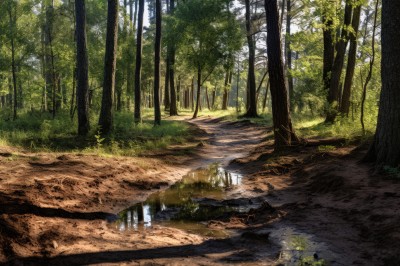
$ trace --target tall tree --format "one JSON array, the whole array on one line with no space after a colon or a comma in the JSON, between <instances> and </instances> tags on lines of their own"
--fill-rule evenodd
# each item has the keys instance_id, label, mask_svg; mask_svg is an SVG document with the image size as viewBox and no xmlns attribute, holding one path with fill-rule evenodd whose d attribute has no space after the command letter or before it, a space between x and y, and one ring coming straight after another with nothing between
<instances>
[{"instance_id":1,"label":"tall tree","mask_svg":"<svg viewBox=\"0 0 400 266\"><path fill-rule=\"evenodd\" d=\"M336 117L339 106L340 101L339 97L340 91L340 83L344 62L346 51L347 44L348 44L351 20L352 16L353 9L352 4L350 0L346 0L344 18L344 22L342 27L341 34L340 38L336 45L336 54L331 73L330 85L327 98L329 106L327 111L326 122L329 123L333 123Z\"/></svg>"},{"instance_id":2,"label":"tall tree","mask_svg":"<svg viewBox=\"0 0 400 266\"><path fill-rule=\"evenodd\" d=\"M267 22L267 43L268 65L269 77L272 102L273 125L274 131L275 149L278 150L286 146L290 146L294 142L299 141L292 126L288 98L288 92L285 84L284 73L284 69L282 59L282 54L279 24L279 15L278 11L277 0L265 0L265 7Z\"/></svg>"},{"instance_id":3,"label":"tall tree","mask_svg":"<svg viewBox=\"0 0 400 266\"><path fill-rule=\"evenodd\" d=\"M160 92L160 69L161 47L161 33L162 13L162 9L161 0L156 0L156 34L154 50L155 50L154 65L154 99L155 125L160 125L161 123L160 98L159 100Z\"/></svg>"},{"instance_id":4,"label":"tall tree","mask_svg":"<svg viewBox=\"0 0 400 266\"><path fill-rule=\"evenodd\" d=\"M173 116L178 115L177 106L177 95L175 85L175 63L176 49L176 45L174 41L171 41L167 49L168 57L169 71L170 93L170 115ZM169 0L169 4L170 12L173 15L175 8L175 0Z\"/></svg>"},{"instance_id":5,"label":"tall tree","mask_svg":"<svg viewBox=\"0 0 400 266\"><path fill-rule=\"evenodd\" d=\"M105 55L104 74L103 89L101 110L99 120L99 125L101 129L102 134L108 134L112 130L113 124L113 112L114 96L115 78L117 50L118 30L118 0L108 0L107 30L106 37L106 46Z\"/></svg>"},{"instance_id":6,"label":"tall tree","mask_svg":"<svg viewBox=\"0 0 400 266\"><path fill-rule=\"evenodd\" d=\"M237 21L234 17L230 15L227 9L225 0L188 0L179 4L175 14L177 24L174 32L167 31L168 35L172 34L176 35L176 31L181 33L179 41L182 57L187 63L187 65L192 66L197 72L197 94L196 105L193 118L197 117L200 105L201 86L210 76L218 65L224 63L226 53L227 49L231 55L240 49L241 37ZM193 10L198 11L193 14Z\"/></svg>"},{"instance_id":7,"label":"tall tree","mask_svg":"<svg viewBox=\"0 0 400 266\"><path fill-rule=\"evenodd\" d=\"M400 1L383 0L382 5L382 28L381 32L382 48L381 74L382 80L382 87L379 105L379 111L377 128L373 142L366 157L367 161L375 161L378 169L386 165L394 167L398 167L400 162L400 151L398 147L400 146L400 94L400 46L398 45L400 41L400 37L397 30L400 26Z\"/></svg>"},{"instance_id":8,"label":"tall tree","mask_svg":"<svg viewBox=\"0 0 400 266\"><path fill-rule=\"evenodd\" d=\"M249 95L248 103L248 107L247 111L245 115L247 117L258 117L257 110L256 90L255 73L255 43L251 25L251 19L250 0L245 0L246 12L245 16L246 18L246 26L247 40L249 52L248 77L248 91L249 89L248 97Z\"/></svg>"},{"instance_id":9,"label":"tall tree","mask_svg":"<svg viewBox=\"0 0 400 266\"><path fill-rule=\"evenodd\" d=\"M141 117L141 79L142 57L142 47L143 27L144 5L144 0L138 0L139 4L138 11L137 32L136 45L136 54L135 77L135 98L134 115L135 123L140 123L142 118Z\"/></svg>"},{"instance_id":10,"label":"tall tree","mask_svg":"<svg viewBox=\"0 0 400 266\"><path fill-rule=\"evenodd\" d=\"M78 135L86 135L89 131L90 127L89 120L89 97L88 70L88 56L86 44L87 40L86 35L86 17L85 0L75 0L76 24L76 46L77 50L76 54L77 58L76 60L77 64L77 98L78 120Z\"/></svg>"},{"instance_id":11,"label":"tall tree","mask_svg":"<svg viewBox=\"0 0 400 266\"><path fill-rule=\"evenodd\" d=\"M331 76L332 69L333 65L335 52L334 45L334 34L333 23L334 25L332 10L333 8L329 5L325 5L321 8L323 9L322 13L323 13L322 17L323 27L323 78L324 90L329 91Z\"/></svg>"},{"instance_id":12,"label":"tall tree","mask_svg":"<svg viewBox=\"0 0 400 266\"><path fill-rule=\"evenodd\" d=\"M291 72L292 70L292 60L291 39L291 34L292 12L292 2L291 0L287 0L286 27L285 45L286 59L287 73L288 85L290 104L291 109L293 109L294 90L293 77Z\"/></svg>"},{"instance_id":13,"label":"tall tree","mask_svg":"<svg viewBox=\"0 0 400 266\"><path fill-rule=\"evenodd\" d=\"M18 96L17 93L17 82L16 71L15 52L16 48L15 45L16 21L17 17L16 12L16 6L14 2L15 1L9 1L7 10L8 12L10 33L11 49L11 70L12 74L13 92L13 120L17 119Z\"/></svg>"},{"instance_id":14,"label":"tall tree","mask_svg":"<svg viewBox=\"0 0 400 266\"><path fill-rule=\"evenodd\" d=\"M354 12L352 20L352 28L353 30L350 35L350 45L348 57L348 60L344 85L340 108L341 113L348 115L350 107L351 88L353 83L353 78L355 69L357 52L357 40L360 21L361 9L361 5L359 5L354 8Z\"/></svg>"},{"instance_id":15,"label":"tall tree","mask_svg":"<svg viewBox=\"0 0 400 266\"><path fill-rule=\"evenodd\" d=\"M165 61L166 68L165 73L164 100L164 104L165 110L169 110L170 108L170 101L169 76L169 72L170 64L169 59L168 48L167 46L167 51ZM169 6L169 0L166 1L166 7L168 15L170 13Z\"/></svg>"}]
</instances>

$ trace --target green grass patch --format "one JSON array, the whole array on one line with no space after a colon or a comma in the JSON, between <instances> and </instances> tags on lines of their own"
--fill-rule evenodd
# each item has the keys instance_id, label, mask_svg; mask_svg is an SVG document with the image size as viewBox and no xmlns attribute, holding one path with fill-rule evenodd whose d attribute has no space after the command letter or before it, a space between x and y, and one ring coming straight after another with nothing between
<instances>
[{"instance_id":1,"label":"green grass patch","mask_svg":"<svg viewBox=\"0 0 400 266\"><path fill-rule=\"evenodd\" d=\"M84 138L78 137L76 133L77 129L77 119L71 120L67 112L60 112L53 120L50 114L38 112L28 112L20 115L16 121L6 121L0 118L0 145L6 145L20 147L33 151L60 152L80 152L128 156L138 155L146 151L165 148L172 144L185 143L190 135L190 127L184 122L163 120L161 126L154 127L151 112L147 111L144 114L142 123L135 125L132 113L124 112L115 114L113 133L105 138L100 135L100 128L96 127L98 118L97 116L92 116L90 120L92 127L90 133Z\"/></svg>"}]
</instances>

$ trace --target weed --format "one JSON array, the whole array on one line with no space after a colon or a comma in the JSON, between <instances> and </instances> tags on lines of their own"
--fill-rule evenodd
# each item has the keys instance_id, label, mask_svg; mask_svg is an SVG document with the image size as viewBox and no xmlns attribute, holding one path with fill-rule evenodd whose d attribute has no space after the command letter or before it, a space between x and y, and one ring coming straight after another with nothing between
<instances>
[{"instance_id":1,"label":"weed","mask_svg":"<svg viewBox=\"0 0 400 266\"><path fill-rule=\"evenodd\" d=\"M318 147L318 151L321 152L326 152L333 151L337 148L335 146L331 145L321 145L319 146Z\"/></svg>"},{"instance_id":2,"label":"weed","mask_svg":"<svg viewBox=\"0 0 400 266\"><path fill-rule=\"evenodd\" d=\"M383 170L388 176L389 177L392 179L396 179L400 180L400 169L397 167L384 166L383 169Z\"/></svg>"}]
</instances>

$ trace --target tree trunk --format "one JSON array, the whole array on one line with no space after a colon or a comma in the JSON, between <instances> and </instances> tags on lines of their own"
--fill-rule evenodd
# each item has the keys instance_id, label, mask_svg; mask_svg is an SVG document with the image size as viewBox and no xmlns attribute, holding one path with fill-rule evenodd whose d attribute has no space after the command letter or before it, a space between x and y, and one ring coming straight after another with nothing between
<instances>
[{"instance_id":1,"label":"tree trunk","mask_svg":"<svg viewBox=\"0 0 400 266\"><path fill-rule=\"evenodd\" d=\"M247 111L245 115L247 117L258 117L257 110L256 93L255 70L255 43L253 35L251 22L250 5L250 0L245 0L246 12L246 26L247 40L249 52L249 58L248 81L248 88L249 92L248 107ZM279 29L279 24L278 27Z\"/></svg>"},{"instance_id":2,"label":"tree trunk","mask_svg":"<svg viewBox=\"0 0 400 266\"><path fill-rule=\"evenodd\" d=\"M214 111L215 109L215 103L216 95L217 87L215 87L212 93L212 106L211 106Z\"/></svg>"},{"instance_id":3,"label":"tree trunk","mask_svg":"<svg viewBox=\"0 0 400 266\"><path fill-rule=\"evenodd\" d=\"M291 74L292 68L292 51L290 45L291 47L291 22L292 18L291 11L292 4L291 0L287 0L287 4L286 23L286 30L285 45L286 57L287 73L289 96L290 109L293 110L294 102L294 87L292 73Z\"/></svg>"},{"instance_id":4,"label":"tree trunk","mask_svg":"<svg viewBox=\"0 0 400 266\"><path fill-rule=\"evenodd\" d=\"M13 93L13 120L17 120L17 111L18 101L16 73L15 54L15 42L14 38L16 33L15 34L16 22L16 10L14 10L14 14L13 16L12 3L9 3L8 9L9 21L10 32L11 42L11 67L12 73Z\"/></svg>"},{"instance_id":5,"label":"tree trunk","mask_svg":"<svg viewBox=\"0 0 400 266\"><path fill-rule=\"evenodd\" d=\"M240 70L239 61L238 64L237 72L236 93L236 112L238 113L240 112L239 99L239 93L240 77Z\"/></svg>"},{"instance_id":6,"label":"tree trunk","mask_svg":"<svg viewBox=\"0 0 400 266\"><path fill-rule=\"evenodd\" d=\"M208 92L208 88L206 85L205 89L205 93L207 105L208 108L211 112L211 108L209 98Z\"/></svg>"},{"instance_id":7,"label":"tree trunk","mask_svg":"<svg viewBox=\"0 0 400 266\"><path fill-rule=\"evenodd\" d=\"M262 111L264 112L266 107L267 102L267 98L270 85L270 83L268 80L265 93L263 101Z\"/></svg>"},{"instance_id":8,"label":"tree trunk","mask_svg":"<svg viewBox=\"0 0 400 266\"><path fill-rule=\"evenodd\" d=\"M191 108L193 112L194 110L194 77L192 78L191 89Z\"/></svg>"},{"instance_id":9,"label":"tree trunk","mask_svg":"<svg viewBox=\"0 0 400 266\"><path fill-rule=\"evenodd\" d=\"M331 75L333 65L335 50L334 52L334 47L333 36L334 32L332 28L333 24L333 22L332 18L328 17L329 15L325 13L322 19L324 24L323 35L323 43L324 47L323 52L323 80L324 88L328 93L330 85Z\"/></svg>"},{"instance_id":10,"label":"tree trunk","mask_svg":"<svg viewBox=\"0 0 400 266\"><path fill-rule=\"evenodd\" d=\"M229 69L226 73L224 85L224 89L222 103L222 110L227 110L228 108L228 88L227 90L229 79L229 71L230 73Z\"/></svg>"},{"instance_id":11,"label":"tree trunk","mask_svg":"<svg viewBox=\"0 0 400 266\"><path fill-rule=\"evenodd\" d=\"M102 134L106 135L109 134L112 129L113 125L113 108L114 100L113 98L114 94L116 63L117 50L118 28L118 0L108 0L107 30L106 41L105 61L104 70L104 76L103 89L101 110L99 120L99 124ZM118 95L119 99L118 101L120 102L120 92Z\"/></svg>"},{"instance_id":12,"label":"tree trunk","mask_svg":"<svg viewBox=\"0 0 400 266\"><path fill-rule=\"evenodd\" d=\"M400 1L383 1L382 6L382 59L381 66L382 88L379 105L379 111L377 127L374 140L365 159L368 161L375 161L378 170L384 166L398 167L400 162L400 151L398 147L400 146L400 113L399 109L400 103L400 71L400 46L398 45L400 41L400 36L397 29L400 27Z\"/></svg>"},{"instance_id":13,"label":"tree trunk","mask_svg":"<svg viewBox=\"0 0 400 266\"><path fill-rule=\"evenodd\" d=\"M170 68L169 57L167 54L166 61L166 65L165 82L164 100L165 111L170 109L170 97L169 80L169 70Z\"/></svg>"},{"instance_id":14,"label":"tree trunk","mask_svg":"<svg viewBox=\"0 0 400 266\"><path fill-rule=\"evenodd\" d=\"M202 73L201 73L202 71L200 66L198 66L198 70L197 84L197 95L195 111L193 117L193 119L197 118L200 102L201 83Z\"/></svg>"},{"instance_id":15,"label":"tree trunk","mask_svg":"<svg viewBox=\"0 0 400 266\"><path fill-rule=\"evenodd\" d=\"M341 37L336 46L336 51L337 51L334 63L332 68L330 84L327 100L329 105L326 118L326 123L333 123L336 117L338 108L339 99L340 81L345 58L346 48L348 43L349 37L349 31L348 29L351 23L352 12L352 8L350 0L346 1L345 9L344 22L341 34Z\"/></svg>"},{"instance_id":16,"label":"tree trunk","mask_svg":"<svg viewBox=\"0 0 400 266\"><path fill-rule=\"evenodd\" d=\"M174 116L178 115L177 106L177 97L175 85L175 71L174 73L175 67L175 59L176 49L174 44L169 47L168 46L169 64L170 62L169 72L170 92L170 116ZM174 14L175 5L175 1L173 0L169 0L169 4L170 14Z\"/></svg>"},{"instance_id":17,"label":"tree trunk","mask_svg":"<svg viewBox=\"0 0 400 266\"><path fill-rule=\"evenodd\" d=\"M77 51L76 55L77 57L77 98L78 120L78 134L83 136L87 134L90 128L89 119L89 97L88 70L88 57L86 45L86 19L85 0L75 0L76 22L76 29Z\"/></svg>"},{"instance_id":18,"label":"tree trunk","mask_svg":"<svg viewBox=\"0 0 400 266\"><path fill-rule=\"evenodd\" d=\"M136 55L135 76L135 98L134 115L135 123L140 123L141 121L141 78L142 56L142 47L143 27L144 5L144 0L138 0L139 2L138 19L137 25L138 23L137 30L137 36L136 41L137 39L136 48Z\"/></svg>"},{"instance_id":19,"label":"tree trunk","mask_svg":"<svg viewBox=\"0 0 400 266\"><path fill-rule=\"evenodd\" d=\"M348 115L349 113L350 104L351 90L354 73L355 69L357 52L357 39L360 20L361 8L361 4L360 6L355 7L353 16L352 21L352 27L354 31L350 36L350 46L345 80L342 97L341 106L340 110L342 114Z\"/></svg>"},{"instance_id":20,"label":"tree trunk","mask_svg":"<svg viewBox=\"0 0 400 266\"><path fill-rule=\"evenodd\" d=\"M154 50L155 48L154 67L154 106L155 118L154 122L156 126L161 124L161 119L160 100L159 98L160 94L159 89L160 91L160 68L161 46L161 30L162 24L161 26L162 19L161 0L156 0L156 30L155 43Z\"/></svg>"},{"instance_id":21,"label":"tree trunk","mask_svg":"<svg viewBox=\"0 0 400 266\"><path fill-rule=\"evenodd\" d=\"M292 145L292 143L298 141L298 139L294 132L291 121L288 99L288 92L285 83L280 36L279 25L279 17L277 4L277 0L265 0L265 6L267 21L267 40L268 68L271 88L272 106L273 121L275 145L275 149L279 150L286 146Z\"/></svg>"},{"instance_id":22,"label":"tree trunk","mask_svg":"<svg viewBox=\"0 0 400 266\"><path fill-rule=\"evenodd\" d=\"M76 87L76 74L77 70L75 66L73 69L73 70L72 91L70 109L70 116L71 120L73 120L75 109L75 101L76 95L75 97ZM75 64L76 66L76 63Z\"/></svg>"}]
</instances>

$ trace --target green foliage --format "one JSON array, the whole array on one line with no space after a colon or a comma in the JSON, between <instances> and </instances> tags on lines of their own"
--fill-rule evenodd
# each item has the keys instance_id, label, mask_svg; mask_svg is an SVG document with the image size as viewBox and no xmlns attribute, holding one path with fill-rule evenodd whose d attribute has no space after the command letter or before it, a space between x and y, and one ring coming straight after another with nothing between
<instances>
[{"instance_id":1,"label":"green foliage","mask_svg":"<svg viewBox=\"0 0 400 266\"><path fill-rule=\"evenodd\" d=\"M83 139L76 136L76 121L71 121L68 114L64 112L58 115L55 120L51 119L51 115L39 112L28 112L20 115L19 119L15 121L6 121L0 115L0 144L18 146L29 150L36 151L73 152L83 152L101 154L109 154L125 156L130 156L139 155L144 152L156 149L165 148L172 144L184 143L190 136L190 129L185 123L177 121L163 121L161 126L157 127L153 127L153 122L147 114L143 123L135 126L133 122L133 115L130 113L118 113L115 118L115 132L107 139L100 136L98 128L94 128L87 137ZM91 116L91 122L96 125L97 116Z\"/></svg>"},{"instance_id":2,"label":"green foliage","mask_svg":"<svg viewBox=\"0 0 400 266\"><path fill-rule=\"evenodd\" d=\"M321 145L319 146L318 147L318 151L323 152L327 152L332 151L336 149L336 147L331 145Z\"/></svg>"},{"instance_id":3,"label":"green foliage","mask_svg":"<svg viewBox=\"0 0 400 266\"><path fill-rule=\"evenodd\" d=\"M229 1L223 0L189 0L179 4L172 18L167 19L166 33L165 34L166 42L173 42L179 49L189 68L196 70L199 68L210 73L220 64L224 64L233 65L232 55L241 48L241 41L242 35L236 19L230 12L228 8Z\"/></svg>"},{"instance_id":4,"label":"green foliage","mask_svg":"<svg viewBox=\"0 0 400 266\"><path fill-rule=\"evenodd\" d=\"M383 169L384 172L391 178L395 179L400 180L400 169L397 167L384 166Z\"/></svg>"}]
</instances>

